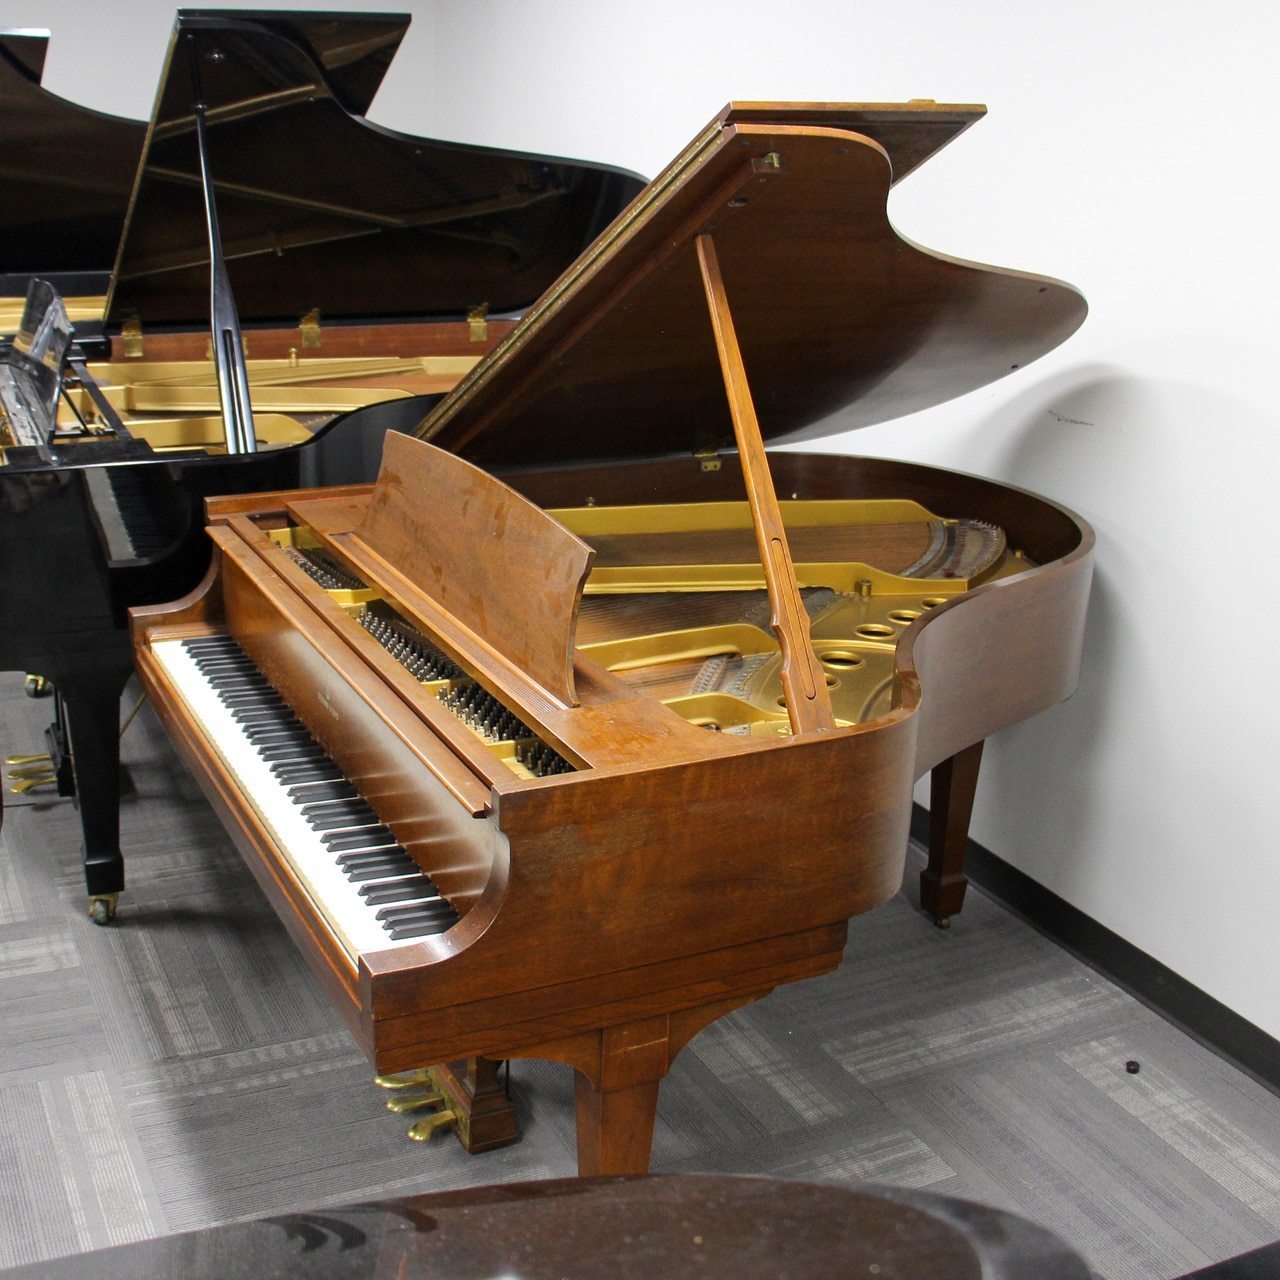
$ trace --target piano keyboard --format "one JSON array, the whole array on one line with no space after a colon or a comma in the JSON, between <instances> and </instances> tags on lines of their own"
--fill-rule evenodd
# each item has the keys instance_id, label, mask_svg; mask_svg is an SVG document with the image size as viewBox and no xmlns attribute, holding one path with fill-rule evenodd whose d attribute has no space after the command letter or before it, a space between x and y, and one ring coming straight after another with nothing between
<instances>
[{"instance_id":1,"label":"piano keyboard","mask_svg":"<svg viewBox=\"0 0 1280 1280\"><path fill-rule=\"evenodd\" d=\"M403 667L433 692L440 702L503 760L518 776L530 778L573 772L574 766L545 742L504 704L475 681L461 667L446 656L423 634L397 614L385 601L361 597L371 595L367 584L324 548L282 543L286 555L322 588L336 596L349 592L356 622Z\"/></svg>"},{"instance_id":2,"label":"piano keyboard","mask_svg":"<svg viewBox=\"0 0 1280 1280\"><path fill-rule=\"evenodd\" d=\"M352 955L411 944L424 936L442 933L458 920L458 914L380 820L375 810L327 755L235 641L227 635L155 642L152 650L244 795L248 798L342 945Z\"/></svg>"},{"instance_id":3,"label":"piano keyboard","mask_svg":"<svg viewBox=\"0 0 1280 1280\"><path fill-rule=\"evenodd\" d=\"M158 554L167 549L174 539L159 521L147 494L139 469L131 467L89 467L82 470L89 500L95 512L107 549L110 565L117 566Z\"/></svg>"}]
</instances>

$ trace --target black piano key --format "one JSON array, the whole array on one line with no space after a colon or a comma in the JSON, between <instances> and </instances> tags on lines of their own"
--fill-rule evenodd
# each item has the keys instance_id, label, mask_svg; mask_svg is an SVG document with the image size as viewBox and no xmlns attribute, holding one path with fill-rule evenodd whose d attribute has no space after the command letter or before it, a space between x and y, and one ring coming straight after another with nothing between
<instances>
[{"instance_id":1,"label":"black piano key","mask_svg":"<svg viewBox=\"0 0 1280 1280\"><path fill-rule=\"evenodd\" d=\"M323 834L321 838L327 849L335 853L369 849L394 844L396 839L387 827L381 825L350 832L332 832Z\"/></svg>"},{"instance_id":2,"label":"black piano key","mask_svg":"<svg viewBox=\"0 0 1280 1280\"><path fill-rule=\"evenodd\" d=\"M411 904L400 906L386 906L378 908L375 914L377 919L383 922L385 927L391 927L457 916L451 906L442 900L417 904Z\"/></svg>"},{"instance_id":3,"label":"black piano key","mask_svg":"<svg viewBox=\"0 0 1280 1280\"><path fill-rule=\"evenodd\" d=\"M286 786L305 782L338 780L344 777L340 769L330 761L326 760L295 763L277 762L271 765L271 770L277 781Z\"/></svg>"},{"instance_id":4,"label":"black piano key","mask_svg":"<svg viewBox=\"0 0 1280 1280\"><path fill-rule=\"evenodd\" d=\"M379 820L375 811L366 804L362 810L336 815L332 817L323 817L318 815L308 816L308 823L319 833L357 827L378 825Z\"/></svg>"},{"instance_id":5,"label":"black piano key","mask_svg":"<svg viewBox=\"0 0 1280 1280\"><path fill-rule=\"evenodd\" d=\"M387 929L390 939L397 942L420 937L431 936L446 932L456 920L439 920L430 922L399 926Z\"/></svg>"},{"instance_id":6,"label":"black piano key","mask_svg":"<svg viewBox=\"0 0 1280 1280\"><path fill-rule=\"evenodd\" d=\"M427 876L411 876L403 879L381 884L366 884L360 888L359 893L370 906L374 906L420 900L439 899L438 889Z\"/></svg>"},{"instance_id":7,"label":"black piano key","mask_svg":"<svg viewBox=\"0 0 1280 1280\"><path fill-rule=\"evenodd\" d=\"M330 800L344 800L357 797L359 793L351 783L344 778L340 781L329 781L299 784L290 787L288 793L291 799L303 804L305 813L308 805L315 802Z\"/></svg>"},{"instance_id":8,"label":"black piano key","mask_svg":"<svg viewBox=\"0 0 1280 1280\"><path fill-rule=\"evenodd\" d=\"M401 867L408 856L401 846L395 843L370 849L366 848L339 852L335 858L335 864L345 871L365 868L382 865Z\"/></svg>"},{"instance_id":9,"label":"black piano key","mask_svg":"<svg viewBox=\"0 0 1280 1280\"><path fill-rule=\"evenodd\" d=\"M417 871L417 864L406 855L402 862L380 866L368 866L343 870L346 876L354 885L373 880L386 880L398 875L410 875Z\"/></svg>"},{"instance_id":10,"label":"black piano key","mask_svg":"<svg viewBox=\"0 0 1280 1280\"><path fill-rule=\"evenodd\" d=\"M312 746L302 745L290 745L267 747L263 748L259 753L264 762L270 763L278 761L315 761L328 758L321 747L317 744Z\"/></svg>"}]
</instances>

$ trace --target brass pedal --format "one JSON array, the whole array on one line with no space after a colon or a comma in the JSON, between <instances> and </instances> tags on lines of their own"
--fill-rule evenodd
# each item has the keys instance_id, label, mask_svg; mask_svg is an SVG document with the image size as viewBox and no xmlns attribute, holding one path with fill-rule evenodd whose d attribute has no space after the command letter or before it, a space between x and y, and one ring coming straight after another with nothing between
<instances>
[{"instance_id":1,"label":"brass pedal","mask_svg":"<svg viewBox=\"0 0 1280 1280\"><path fill-rule=\"evenodd\" d=\"M438 1111L415 1122L408 1131L408 1137L414 1142L427 1142L439 1131L456 1127L458 1123L458 1116L451 1110Z\"/></svg>"},{"instance_id":2,"label":"brass pedal","mask_svg":"<svg viewBox=\"0 0 1280 1280\"><path fill-rule=\"evenodd\" d=\"M48 771L31 776L24 776L10 786L10 793L19 795L25 794L39 787L56 783L56 773ZM17 774L11 773L10 778L14 778Z\"/></svg>"},{"instance_id":3,"label":"brass pedal","mask_svg":"<svg viewBox=\"0 0 1280 1280\"><path fill-rule=\"evenodd\" d=\"M416 1121L408 1131L409 1139L419 1142L426 1142L438 1131L458 1125L458 1115L447 1105L449 1100L439 1086L435 1070L428 1067L393 1074L375 1076L375 1082L379 1087L394 1093L386 1102L387 1109L396 1114L406 1114L428 1109L440 1108Z\"/></svg>"},{"instance_id":4,"label":"brass pedal","mask_svg":"<svg viewBox=\"0 0 1280 1280\"><path fill-rule=\"evenodd\" d=\"M406 1114L432 1107L443 1105L446 1101L445 1096L437 1091L423 1094L409 1093L405 1095L391 1098L386 1102L386 1109L396 1114Z\"/></svg>"},{"instance_id":5,"label":"brass pedal","mask_svg":"<svg viewBox=\"0 0 1280 1280\"><path fill-rule=\"evenodd\" d=\"M4 759L4 765L9 766L18 766L29 765L44 762L52 767L52 756L48 753L30 753L28 754L9 754Z\"/></svg>"}]
</instances>

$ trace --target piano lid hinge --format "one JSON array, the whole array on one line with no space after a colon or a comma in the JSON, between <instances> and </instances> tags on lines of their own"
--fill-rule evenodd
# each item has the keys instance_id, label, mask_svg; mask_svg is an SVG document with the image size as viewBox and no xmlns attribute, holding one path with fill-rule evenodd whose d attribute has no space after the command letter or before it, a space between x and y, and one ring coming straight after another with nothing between
<instances>
[{"instance_id":1,"label":"piano lid hinge","mask_svg":"<svg viewBox=\"0 0 1280 1280\"><path fill-rule=\"evenodd\" d=\"M488 304L484 303L474 307L468 312L467 321L469 332L469 341L474 342L487 342L488 338L487 316Z\"/></svg>"},{"instance_id":2,"label":"piano lid hinge","mask_svg":"<svg viewBox=\"0 0 1280 1280\"><path fill-rule=\"evenodd\" d=\"M121 338L123 349L123 353L126 358L141 358L144 354L144 343L141 322L139 317L136 313L129 316L125 321L121 330Z\"/></svg>"},{"instance_id":3,"label":"piano lid hinge","mask_svg":"<svg viewBox=\"0 0 1280 1280\"><path fill-rule=\"evenodd\" d=\"M751 166L754 173L765 173L780 172L782 168L782 161L780 153L776 151L771 151L760 157L752 160Z\"/></svg>"},{"instance_id":4,"label":"piano lid hinge","mask_svg":"<svg viewBox=\"0 0 1280 1280\"><path fill-rule=\"evenodd\" d=\"M716 449L708 448L695 451L694 456L700 461L700 468L702 472L715 472L721 470L721 460Z\"/></svg>"},{"instance_id":5,"label":"piano lid hinge","mask_svg":"<svg viewBox=\"0 0 1280 1280\"><path fill-rule=\"evenodd\" d=\"M320 314L318 308L313 308L300 317L298 328L301 333L303 349L315 349L321 346L321 329Z\"/></svg>"}]
</instances>

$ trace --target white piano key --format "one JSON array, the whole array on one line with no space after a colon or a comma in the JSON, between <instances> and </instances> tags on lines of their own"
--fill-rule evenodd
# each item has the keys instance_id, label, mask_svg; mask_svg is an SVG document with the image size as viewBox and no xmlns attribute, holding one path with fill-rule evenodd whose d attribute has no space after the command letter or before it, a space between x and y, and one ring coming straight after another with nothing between
<instances>
[{"instance_id":1,"label":"white piano key","mask_svg":"<svg viewBox=\"0 0 1280 1280\"><path fill-rule=\"evenodd\" d=\"M193 655L180 639L154 642L150 652L166 674L227 771L265 826L339 942L354 959L361 953L411 945L418 939L395 941L377 915L380 905L370 906L359 892L363 884L351 882L338 863L338 858L349 850L331 851L303 815L301 802L289 793L296 784L279 782Z\"/></svg>"}]
</instances>

